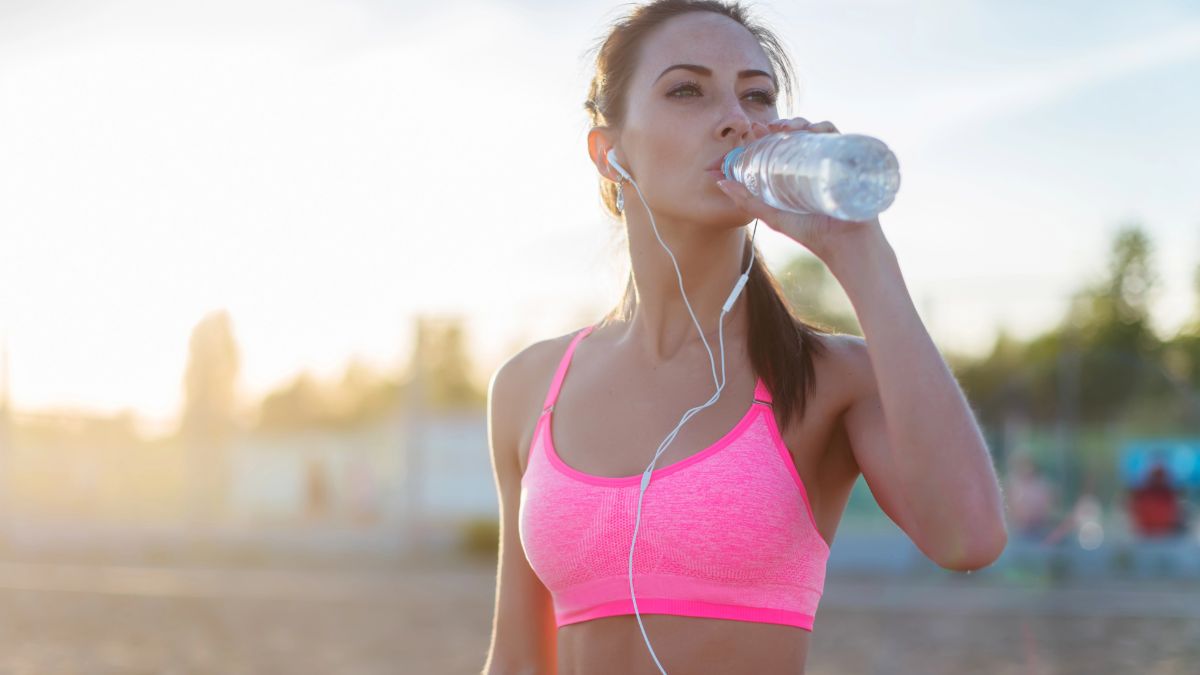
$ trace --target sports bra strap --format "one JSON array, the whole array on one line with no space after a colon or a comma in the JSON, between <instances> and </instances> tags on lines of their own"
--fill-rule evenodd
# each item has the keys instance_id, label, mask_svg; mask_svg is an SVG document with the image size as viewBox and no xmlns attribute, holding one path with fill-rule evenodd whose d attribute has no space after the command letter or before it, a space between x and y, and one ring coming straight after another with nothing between
<instances>
[{"instance_id":1,"label":"sports bra strap","mask_svg":"<svg viewBox=\"0 0 1200 675\"><path fill-rule=\"evenodd\" d=\"M561 360L549 390L543 404L543 412L549 410L555 403L563 382L567 370L574 351L578 343L592 331L596 326L592 325L579 330L568 346Z\"/></svg>"},{"instance_id":2,"label":"sports bra strap","mask_svg":"<svg viewBox=\"0 0 1200 675\"><path fill-rule=\"evenodd\" d=\"M769 390L763 381L761 377L756 377L756 385L754 395L755 401L768 404L768 405L772 404L773 399Z\"/></svg>"}]
</instances>

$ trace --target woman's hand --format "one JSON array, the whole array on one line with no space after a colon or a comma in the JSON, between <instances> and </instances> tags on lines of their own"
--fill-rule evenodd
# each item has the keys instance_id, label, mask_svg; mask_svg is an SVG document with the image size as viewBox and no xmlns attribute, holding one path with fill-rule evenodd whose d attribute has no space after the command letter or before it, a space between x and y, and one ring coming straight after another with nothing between
<instances>
[{"instance_id":1,"label":"woman's hand","mask_svg":"<svg viewBox=\"0 0 1200 675\"><path fill-rule=\"evenodd\" d=\"M833 246L863 234L871 228L878 230L880 226L878 216L869 221L844 221L821 214L800 214L774 208L752 193L744 186L736 181L726 179L717 183L736 205L751 216L759 219L775 230L798 242L821 257ZM827 121L811 124L806 119L798 117L790 120L780 119L765 125L756 121L751 128L749 142L778 131L802 130L817 133L840 133L832 123Z\"/></svg>"}]
</instances>

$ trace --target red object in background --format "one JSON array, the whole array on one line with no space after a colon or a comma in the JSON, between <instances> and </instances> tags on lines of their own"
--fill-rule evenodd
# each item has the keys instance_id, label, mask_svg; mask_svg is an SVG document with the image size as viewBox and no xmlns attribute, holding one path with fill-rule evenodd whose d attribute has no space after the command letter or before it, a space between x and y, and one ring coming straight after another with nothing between
<instances>
[{"instance_id":1,"label":"red object in background","mask_svg":"<svg viewBox=\"0 0 1200 675\"><path fill-rule=\"evenodd\" d=\"M1165 469L1159 465L1154 467L1147 482L1142 486L1131 491L1130 498L1130 507L1133 520L1140 534L1147 535L1171 534L1177 530L1181 512L1177 494L1168 481Z\"/></svg>"}]
</instances>

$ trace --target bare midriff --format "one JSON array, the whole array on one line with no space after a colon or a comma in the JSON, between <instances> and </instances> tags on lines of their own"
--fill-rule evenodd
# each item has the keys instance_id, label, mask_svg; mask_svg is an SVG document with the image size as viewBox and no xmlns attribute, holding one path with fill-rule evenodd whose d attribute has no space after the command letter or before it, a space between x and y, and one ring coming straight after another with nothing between
<instances>
[{"instance_id":1,"label":"bare midriff","mask_svg":"<svg viewBox=\"0 0 1200 675\"><path fill-rule=\"evenodd\" d=\"M558 629L557 646L558 675L607 675L611 673L627 673L631 675L661 675L642 634L642 626L659 662L667 673L685 673L689 675L740 673L803 674L811 631L789 625L657 614L642 614L640 628L637 616L631 614L594 619L562 626Z\"/></svg>"}]
</instances>

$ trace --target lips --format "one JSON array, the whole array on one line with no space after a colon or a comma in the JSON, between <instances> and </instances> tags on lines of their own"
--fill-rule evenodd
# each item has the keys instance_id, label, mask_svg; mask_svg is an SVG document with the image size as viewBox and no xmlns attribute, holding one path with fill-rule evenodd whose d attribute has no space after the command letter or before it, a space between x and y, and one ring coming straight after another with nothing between
<instances>
[{"instance_id":1,"label":"lips","mask_svg":"<svg viewBox=\"0 0 1200 675\"><path fill-rule=\"evenodd\" d=\"M722 171L724 159L734 148L730 148L717 157L711 164L706 167L706 170Z\"/></svg>"}]
</instances>

